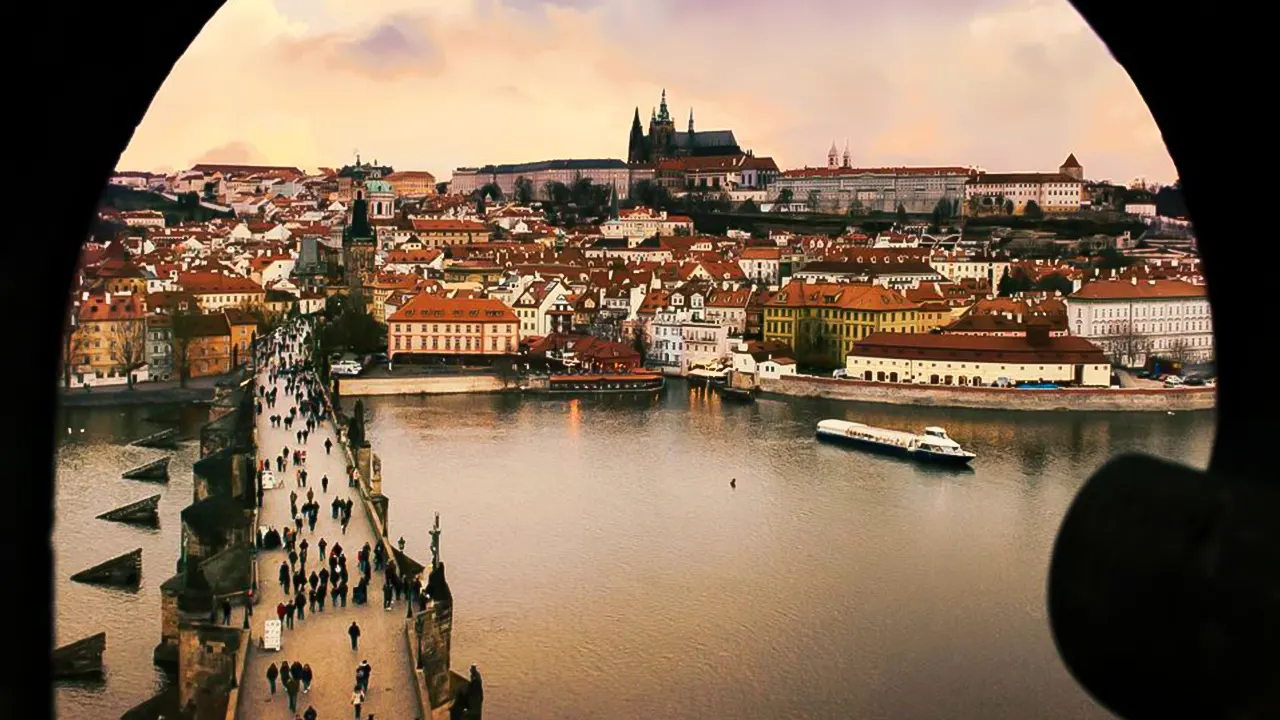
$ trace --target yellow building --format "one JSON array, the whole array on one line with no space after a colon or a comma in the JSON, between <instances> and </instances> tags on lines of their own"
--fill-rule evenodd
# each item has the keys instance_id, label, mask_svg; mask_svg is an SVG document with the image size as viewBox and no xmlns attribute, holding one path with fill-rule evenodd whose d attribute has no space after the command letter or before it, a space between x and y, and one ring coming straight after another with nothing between
<instances>
[{"instance_id":1,"label":"yellow building","mask_svg":"<svg viewBox=\"0 0 1280 720\"><path fill-rule=\"evenodd\" d=\"M854 343L876 332L911 334L921 332L921 314L919 305L909 301L897 291L869 284L790 282L764 304L764 340L784 342L794 349L803 362L840 367ZM940 321L935 312L925 313L926 324Z\"/></svg>"},{"instance_id":2,"label":"yellow building","mask_svg":"<svg viewBox=\"0 0 1280 720\"><path fill-rule=\"evenodd\" d=\"M82 298L76 313L76 322L68 340L67 349L69 363L77 383L82 382L86 376L107 377L123 376L146 363L146 303L143 295L116 295L105 293Z\"/></svg>"},{"instance_id":3,"label":"yellow building","mask_svg":"<svg viewBox=\"0 0 1280 720\"><path fill-rule=\"evenodd\" d=\"M397 198L432 196L436 194L436 179L430 172L422 171L401 171L391 173L382 179L391 184Z\"/></svg>"}]
</instances>

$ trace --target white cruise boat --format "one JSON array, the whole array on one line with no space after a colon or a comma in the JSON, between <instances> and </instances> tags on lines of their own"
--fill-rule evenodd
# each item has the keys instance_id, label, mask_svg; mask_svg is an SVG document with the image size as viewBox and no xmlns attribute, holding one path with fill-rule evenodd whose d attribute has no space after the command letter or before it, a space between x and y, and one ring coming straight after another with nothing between
<instances>
[{"instance_id":1,"label":"white cruise boat","mask_svg":"<svg viewBox=\"0 0 1280 720\"><path fill-rule=\"evenodd\" d=\"M943 428L934 426L926 427L923 435L895 430L873 427L864 424L835 419L827 419L819 422L817 428L817 439L853 445L872 451L928 462L955 465L966 465L977 456L973 453L965 450L956 442L949 437Z\"/></svg>"}]
</instances>

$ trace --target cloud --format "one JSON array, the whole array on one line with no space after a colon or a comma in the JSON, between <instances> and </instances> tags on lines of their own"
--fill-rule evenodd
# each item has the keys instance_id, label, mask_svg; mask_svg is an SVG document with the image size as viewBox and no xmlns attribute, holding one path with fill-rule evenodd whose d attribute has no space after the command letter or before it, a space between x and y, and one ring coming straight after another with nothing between
<instances>
[{"instance_id":1,"label":"cloud","mask_svg":"<svg viewBox=\"0 0 1280 720\"><path fill-rule=\"evenodd\" d=\"M225 164L268 164L267 156L250 143L239 141L234 141L206 151L197 158L196 163Z\"/></svg>"},{"instance_id":2,"label":"cloud","mask_svg":"<svg viewBox=\"0 0 1280 720\"><path fill-rule=\"evenodd\" d=\"M424 169L446 178L458 166L564 157L623 157L634 107L646 118L665 86L673 115L682 121L693 107L699 129L733 129L741 144L788 167L822 163L833 138L842 148L846 137L856 164L979 164L991 170L1051 169L1073 151L1092 177L1124 180L1137 175L1173 181L1175 173L1154 123L1128 77L1066 0L908 0L887 4L748 0L382 0L378 2L230 0L188 51L157 97L122 161L131 167L180 166L206 149L245 141L271 162L311 167L345 162L354 147L403 169Z\"/></svg>"}]
</instances>

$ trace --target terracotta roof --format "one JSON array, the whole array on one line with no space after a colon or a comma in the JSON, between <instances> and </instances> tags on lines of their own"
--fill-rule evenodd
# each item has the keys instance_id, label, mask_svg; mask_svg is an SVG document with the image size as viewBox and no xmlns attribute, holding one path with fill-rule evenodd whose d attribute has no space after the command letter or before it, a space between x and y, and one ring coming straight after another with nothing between
<instances>
[{"instance_id":1,"label":"terracotta roof","mask_svg":"<svg viewBox=\"0 0 1280 720\"><path fill-rule=\"evenodd\" d=\"M1071 153L1064 162L1061 167L1066 168L1082 168L1073 153Z\"/></svg>"},{"instance_id":2,"label":"terracotta roof","mask_svg":"<svg viewBox=\"0 0 1280 720\"><path fill-rule=\"evenodd\" d=\"M766 305L771 306L800 307L820 307L867 311L895 311L916 309L917 305L895 291L875 285L844 283L805 283L794 281L779 290Z\"/></svg>"},{"instance_id":3,"label":"terracotta roof","mask_svg":"<svg viewBox=\"0 0 1280 720\"><path fill-rule=\"evenodd\" d=\"M265 293L264 289L250 279L242 276L223 275L210 272L190 272L179 274L178 283L183 289L193 294L228 293Z\"/></svg>"},{"instance_id":4,"label":"terracotta roof","mask_svg":"<svg viewBox=\"0 0 1280 720\"><path fill-rule=\"evenodd\" d=\"M477 232L487 230L487 226L479 222L459 220L412 219L413 230L419 232Z\"/></svg>"},{"instance_id":5,"label":"terracotta roof","mask_svg":"<svg viewBox=\"0 0 1280 720\"><path fill-rule=\"evenodd\" d=\"M126 295L114 295L108 300L105 295L91 295L88 300L82 302L77 313L78 319L82 322L136 320L144 318L146 314L146 302L144 296Z\"/></svg>"},{"instance_id":6,"label":"terracotta roof","mask_svg":"<svg viewBox=\"0 0 1280 720\"><path fill-rule=\"evenodd\" d=\"M1026 364L1108 364L1105 353L1097 346L1083 338L1071 336L1046 338L1041 346L1031 345L1023 335L1014 337L934 334L908 334L877 332L860 341L855 342L850 355L915 360L1019 363Z\"/></svg>"},{"instance_id":7,"label":"terracotta roof","mask_svg":"<svg viewBox=\"0 0 1280 720\"><path fill-rule=\"evenodd\" d=\"M1090 281L1069 297L1074 300L1160 299L1206 297L1208 292L1204 286L1195 285L1182 280L1139 280L1135 283L1121 280Z\"/></svg>"},{"instance_id":8,"label":"terracotta roof","mask_svg":"<svg viewBox=\"0 0 1280 720\"><path fill-rule=\"evenodd\" d=\"M739 257L745 260L779 260L781 256L781 249L777 247L747 247L742 252Z\"/></svg>"},{"instance_id":9,"label":"terracotta roof","mask_svg":"<svg viewBox=\"0 0 1280 720\"><path fill-rule=\"evenodd\" d=\"M511 309L495 298L445 298L433 294L423 293L413 298L410 302L387 318L387 322L437 321L505 323L519 323L518 318Z\"/></svg>"},{"instance_id":10,"label":"terracotta roof","mask_svg":"<svg viewBox=\"0 0 1280 720\"><path fill-rule=\"evenodd\" d=\"M1081 184L1081 181L1062 173L981 173L970 181L973 184L1013 184L1072 183Z\"/></svg>"},{"instance_id":11,"label":"terracotta roof","mask_svg":"<svg viewBox=\"0 0 1280 720\"><path fill-rule=\"evenodd\" d=\"M948 175L970 175L974 173L973 169L956 166L940 166L936 167L889 167L867 168L831 168L825 167L794 169L783 172L781 176L790 178L801 177L830 177L863 175L867 174L878 175L935 176Z\"/></svg>"}]
</instances>

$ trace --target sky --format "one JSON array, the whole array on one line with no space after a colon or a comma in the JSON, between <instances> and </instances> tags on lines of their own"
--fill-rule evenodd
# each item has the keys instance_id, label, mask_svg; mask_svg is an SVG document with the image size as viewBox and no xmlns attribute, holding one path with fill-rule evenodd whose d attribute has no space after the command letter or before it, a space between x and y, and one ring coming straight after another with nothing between
<instances>
[{"instance_id":1,"label":"sky","mask_svg":"<svg viewBox=\"0 0 1280 720\"><path fill-rule=\"evenodd\" d=\"M679 130L693 108L696 130L732 129L742 147L775 159L781 169L823 165L831 143L849 147L854 167L901 165L972 165L991 171L1052 171L1073 152L1090 180L1173 182L1177 174L1154 120L1127 74L1067 0L897 0L893 3L799 0L339 0L229 0L184 54L159 92L117 166L123 170L173 171L201 162L279 164L310 170L364 160L448 178L455 167L561 158L625 158L631 121L637 106L645 127L664 87Z\"/></svg>"}]
</instances>

